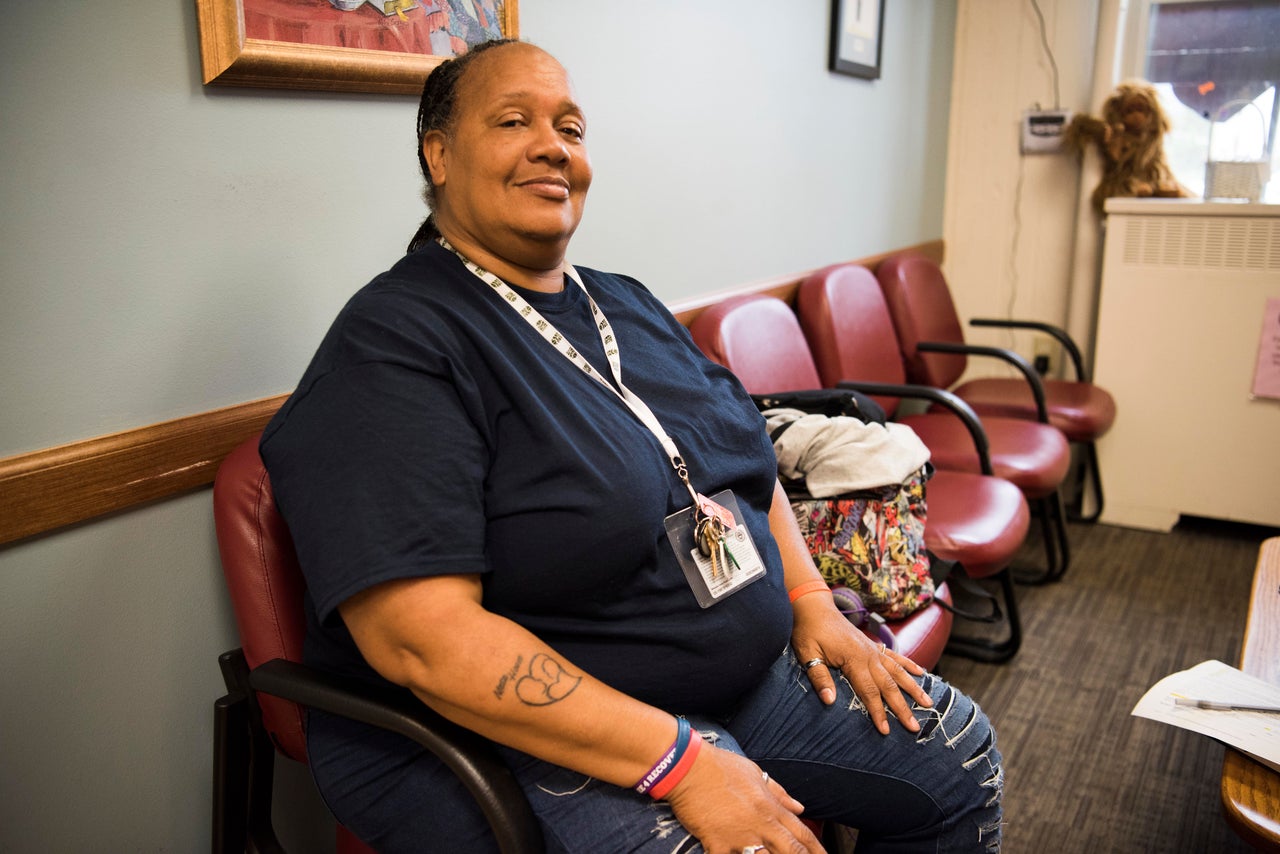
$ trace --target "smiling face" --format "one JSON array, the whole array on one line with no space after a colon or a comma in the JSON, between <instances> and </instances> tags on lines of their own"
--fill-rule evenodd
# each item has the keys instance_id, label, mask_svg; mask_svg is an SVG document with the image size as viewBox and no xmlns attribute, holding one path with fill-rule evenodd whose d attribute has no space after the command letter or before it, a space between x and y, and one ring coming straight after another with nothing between
<instances>
[{"instance_id":1,"label":"smiling face","mask_svg":"<svg viewBox=\"0 0 1280 854\"><path fill-rule=\"evenodd\" d=\"M442 234L465 254L501 275L501 262L527 270L559 269L568 243L581 218L592 172L584 141L585 121L563 68L550 55L528 44L511 44L479 56L460 81L453 125L446 131L432 131L425 136L422 148L436 188L436 222Z\"/></svg>"}]
</instances>

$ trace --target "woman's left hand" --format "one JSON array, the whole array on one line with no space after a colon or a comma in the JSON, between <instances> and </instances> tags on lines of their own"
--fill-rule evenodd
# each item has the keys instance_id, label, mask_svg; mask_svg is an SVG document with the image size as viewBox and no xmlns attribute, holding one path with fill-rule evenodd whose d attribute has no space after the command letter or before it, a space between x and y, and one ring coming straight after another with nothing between
<instances>
[{"instance_id":1,"label":"woman's left hand","mask_svg":"<svg viewBox=\"0 0 1280 854\"><path fill-rule=\"evenodd\" d=\"M806 674L824 704L829 705L835 701L836 693L831 667L843 674L867 710L878 731L889 734L889 712L909 731L916 732L921 729L912 712L911 701L926 708L932 706L931 698L912 677L922 675L925 669L910 659L869 638L836 609L829 596L822 593L798 598L794 604L795 622L791 644L800 664L816 660L826 662L809 668Z\"/></svg>"}]
</instances>

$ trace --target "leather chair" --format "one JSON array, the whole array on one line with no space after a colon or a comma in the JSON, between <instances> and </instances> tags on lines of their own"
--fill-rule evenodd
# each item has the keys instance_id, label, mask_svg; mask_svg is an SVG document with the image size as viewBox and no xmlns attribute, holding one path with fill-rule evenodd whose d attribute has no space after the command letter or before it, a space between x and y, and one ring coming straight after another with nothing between
<instances>
[{"instance_id":1,"label":"leather chair","mask_svg":"<svg viewBox=\"0 0 1280 854\"><path fill-rule=\"evenodd\" d=\"M212 496L219 549L242 646L219 657L228 693L215 703L215 734L213 852L277 852L281 850L272 826L271 801L275 753L306 763L304 705L400 733L432 751L460 778L482 809L504 854L523 854L545 850L540 828L517 781L485 739L442 718L422 704L395 692L382 693L317 671L302 664L304 583L288 531L277 510L255 437L234 449L219 467ZM339 824L336 843L339 854L370 854L371 850Z\"/></svg>"},{"instance_id":2,"label":"leather chair","mask_svg":"<svg viewBox=\"0 0 1280 854\"><path fill-rule=\"evenodd\" d=\"M965 344L963 331L943 273L935 261L918 255L900 254L882 261L876 271L890 309L910 381L950 389L966 371L968 355L999 358L1014 366L1023 376L980 378L967 381L952 390L981 415L1017 418L1051 424L1082 448L1085 459L1078 492L1083 502L1086 480L1092 486L1094 509L1083 521L1095 521L1101 513L1104 498L1095 442L1109 430L1116 416L1115 400L1106 390L1092 383L1077 345L1065 331L1047 323L1009 319L970 319L971 326L1034 330L1051 336L1059 343L1072 363L1075 380L1042 379L1022 357L1006 349Z\"/></svg>"},{"instance_id":3,"label":"leather chair","mask_svg":"<svg viewBox=\"0 0 1280 854\"><path fill-rule=\"evenodd\" d=\"M845 263L820 270L801 283L796 297L796 310L824 386L834 387L842 381L863 381L901 385L907 381L899 346L879 282L867 268ZM1065 573L1070 557L1066 520L1059 490L1070 468L1070 448L1062 432L1049 425L1013 418L981 416L981 426L986 435L992 473L1018 486L1040 517L1047 562L1045 572L1018 580L1056 580ZM929 449L937 468L978 473L982 471L974 436L964 418L938 405L923 414L900 415L898 398L879 395L875 398L891 418L912 428Z\"/></svg>"},{"instance_id":4,"label":"leather chair","mask_svg":"<svg viewBox=\"0 0 1280 854\"><path fill-rule=\"evenodd\" d=\"M1008 481L990 476L990 464L982 449L983 474L938 469L926 487L928 511L924 543L934 557L958 563L971 578L997 577L1008 604L1006 637L996 640L950 636L946 651L986 661L1004 661L1016 654L1021 642L1021 628L1008 567L1025 538L1029 524L1029 510L1021 491ZM798 319L789 306L776 297L755 294L729 298L706 309L691 324L690 331L696 344L713 360L733 371L750 393L765 394L813 389L823 387ZM891 626L901 638L912 621L928 616L940 606L930 606ZM933 390L919 390L940 401L947 394ZM911 387L894 387L895 392L904 395L916 393ZM915 659L924 666L934 666L922 658ZM948 590L942 600L950 603Z\"/></svg>"}]
</instances>

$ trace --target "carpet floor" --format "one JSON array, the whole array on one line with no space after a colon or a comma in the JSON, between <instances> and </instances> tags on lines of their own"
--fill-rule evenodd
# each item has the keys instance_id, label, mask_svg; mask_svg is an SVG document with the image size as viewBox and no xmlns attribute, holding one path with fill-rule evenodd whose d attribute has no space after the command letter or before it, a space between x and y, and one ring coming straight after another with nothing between
<instances>
[{"instance_id":1,"label":"carpet floor","mask_svg":"<svg viewBox=\"0 0 1280 854\"><path fill-rule=\"evenodd\" d=\"M940 674L977 700L994 722L1006 769L1004 851L1016 854L1027 852L1250 852L1226 824L1220 806L1219 783L1224 747L1215 740L1129 714L1140 696L1161 678L1210 658L1237 665L1259 544L1277 530L1186 518L1168 535L1103 525L1070 525L1072 562L1064 578L1055 584L1017 587L1024 634L1022 649L1010 662L993 666L946 654L938 666ZM1033 535L1021 555L1027 565L1044 558Z\"/></svg>"}]
</instances>

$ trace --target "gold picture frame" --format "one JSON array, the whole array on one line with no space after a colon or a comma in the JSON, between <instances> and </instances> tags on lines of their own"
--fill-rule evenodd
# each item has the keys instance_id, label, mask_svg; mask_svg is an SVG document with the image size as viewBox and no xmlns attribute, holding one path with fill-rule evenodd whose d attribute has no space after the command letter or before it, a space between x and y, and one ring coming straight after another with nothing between
<instances>
[{"instance_id":1,"label":"gold picture frame","mask_svg":"<svg viewBox=\"0 0 1280 854\"><path fill-rule=\"evenodd\" d=\"M391 94L419 94L426 76L448 56L267 40L246 37L244 0L196 0L203 80L207 84L255 87ZM498 0L503 37L518 38L518 0Z\"/></svg>"}]
</instances>

